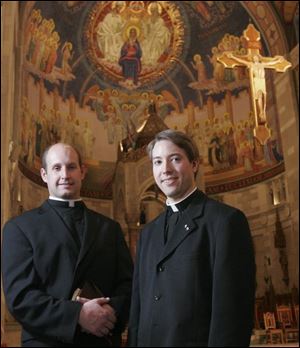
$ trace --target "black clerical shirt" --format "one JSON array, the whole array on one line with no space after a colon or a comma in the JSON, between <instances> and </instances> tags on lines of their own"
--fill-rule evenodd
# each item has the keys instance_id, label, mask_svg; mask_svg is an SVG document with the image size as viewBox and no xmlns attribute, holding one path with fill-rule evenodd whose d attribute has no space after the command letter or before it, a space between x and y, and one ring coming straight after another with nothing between
<instances>
[{"instance_id":1,"label":"black clerical shirt","mask_svg":"<svg viewBox=\"0 0 300 348\"><path fill-rule=\"evenodd\" d=\"M182 217L184 212L188 207L194 198L197 194L198 190L195 190L195 191L182 201L176 204L175 205L178 210L178 211L174 212L171 206L167 206L167 211L165 224L164 235L164 240L165 244L170 239L175 227Z\"/></svg>"},{"instance_id":2,"label":"black clerical shirt","mask_svg":"<svg viewBox=\"0 0 300 348\"><path fill-rule=\"evenodd\" d=\"M72 202L75 206L70 205L69 201L63 201L48 199L48 202L62 220L67 227L71 234L79 249L80 249L83 240L84 222L84 211L85 205L82 201L78 201Z\"/></svg>"}]
</instances>

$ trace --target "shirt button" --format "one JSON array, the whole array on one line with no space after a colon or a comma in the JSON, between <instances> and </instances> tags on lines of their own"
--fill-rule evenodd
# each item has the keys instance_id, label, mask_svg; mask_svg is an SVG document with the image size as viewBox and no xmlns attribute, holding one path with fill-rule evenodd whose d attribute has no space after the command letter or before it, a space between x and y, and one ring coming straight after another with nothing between
<instances>
[{"instance_id":1,"label":"shirt button","mask_svg":"<svg viewBox=\"0 0 300 348\"><path fill-rule=\"evenodd\" d=\"M159 300L161 296L159 295L155 295L154 297L155 301L158 301Z\"/></svg>"}]
</instances>

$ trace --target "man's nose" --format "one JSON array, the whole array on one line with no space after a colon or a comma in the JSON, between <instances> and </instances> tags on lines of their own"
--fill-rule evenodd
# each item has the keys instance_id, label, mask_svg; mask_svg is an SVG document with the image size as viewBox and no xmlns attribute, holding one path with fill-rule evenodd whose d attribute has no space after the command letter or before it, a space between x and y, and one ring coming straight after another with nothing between
<instances>
[{"instance_id":1,"label":"man's nose","mask_svg":"<svg viewBox=\"0 0 300 348\"><path fill-rule=\"evenodd\" d=\"M61 176L62 178L66 178L69 177L69 172L68 168L64 167L62 167L61 170Z\"/></svg>"},{"instance_id":2,"label":"man's nose","mask_svg":"<svg viewBox=\"0 0 300 348\"><path fill-rule=\"evenodd\" d=\"M167 173L172 171L173 169L172 164L168 161L163 161L162 166L163 173Z\"/></svg>"}]
</instances>

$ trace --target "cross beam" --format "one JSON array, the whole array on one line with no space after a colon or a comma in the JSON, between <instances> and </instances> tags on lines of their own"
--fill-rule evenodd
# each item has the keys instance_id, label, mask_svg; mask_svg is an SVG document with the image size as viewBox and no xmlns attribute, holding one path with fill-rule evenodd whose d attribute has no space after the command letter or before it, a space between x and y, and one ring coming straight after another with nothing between
<instances>
[{"instance_id":1,"label":"cross beam","mask_svg":"<svg viewBox=\"0 0 300 348\"><path fill-rule=\"evenodd\" d=\"M251 99L255 122L254 135L262 145L266 144L267 140L272 136L267 124L266 111L267 96L265 74L265 69L272 69L278 72L284 72L292 65L283 56L265 57L260 54L261 45L260 38L260 33L254 28L253 24L249 24L247 28L243 31L243 36L246 42L247 48L247 55L239 55L231 51L225 51L216 59L220 62L227 68L234 68L237 66L242 66L248 68L251 90Z\"/></svg>"}]
</instances>

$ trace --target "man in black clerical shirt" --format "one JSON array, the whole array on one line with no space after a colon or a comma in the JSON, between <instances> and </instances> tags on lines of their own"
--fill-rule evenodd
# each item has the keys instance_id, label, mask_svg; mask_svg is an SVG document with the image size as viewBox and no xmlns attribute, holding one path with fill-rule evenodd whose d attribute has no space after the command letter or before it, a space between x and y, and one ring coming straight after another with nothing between
<instances>
[{"instance_id":1,"label":"man in black clerical shirt","mask_svg":"<svg viewBox=\"0 0 300 348\"><path fill-rule=\"evenodd\" d=\"M119 224L107 217L88 209L80 198L81 185L85 175L85 168L82 164L79 152L70 145L59 143L46 148L42 158L41 177L48 187L49 197L41 207L27 212L7 222L3 230L2 266L4 291L8 308L17 321L22 325L22 346L39 347L120 346L121 334L125 327L129 312L133 266L131 258ZM72 299L74 291L79 288L85 288L85 284L92 284L93 288L101 290L87 298Z\"/></svg>"},{"instance_id":2,"label":"man in black clerical shirt","mask_svg":"<svg viewBox=\"0 0 300 348\"><path fill-rule=\"evenodd\" d=\"M196 144L185 134L177 131L167 130L156 135L155 139L148 145L148 151L152 164L155 182L167 197L167 209L153 221L145 226L141 233L137 247L129 325L129 346L134 347L200 347L245 346L249 345L253 323L255 284L255 265L252 241L247 219L241 211L211 199L197 188L195 179L199 164L199 154Z\"/></svg>"}]
</instances>

